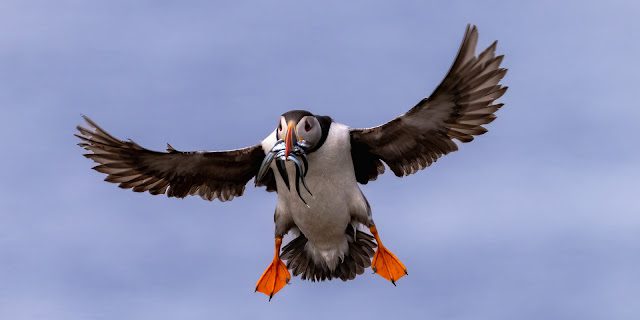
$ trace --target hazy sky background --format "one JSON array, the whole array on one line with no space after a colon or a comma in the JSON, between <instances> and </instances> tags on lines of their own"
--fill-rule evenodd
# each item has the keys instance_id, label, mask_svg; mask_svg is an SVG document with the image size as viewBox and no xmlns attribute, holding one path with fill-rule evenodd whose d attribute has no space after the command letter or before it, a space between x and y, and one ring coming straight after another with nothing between
<instances>
[{"instance_id":1,"label":"hazy sky background","mask_svg":"<svg viewBox=\"0 0 640 320\"><path fill-rule=\"evenodd\" d=\"M640 248L639 153L637 145L640 7L636 1L230 1L5 1L0 2L0 219L0 319L265 319L354 319L402 316L424 319L640 319ZM496 121L488 126L490 132L418 174L400 180L390 173L364 188L385 243L406 263L410 274L395 287L369 271L352 282L309 283L296 278L268 304L266 296L253 292L255 283L272 258L274 194L248 187L245 196L226 203L204 201L197 197L181 200L121 190L93 170L72 135L82 113L90 116L113 134L159 150L168 142L180 150L235 148L255 144L274 128L281 112L302 107L355 127L374 126L402 113L435 88L453 61L467 23L478 24L482 49L497 38L509 72L503 82L510 87Z\"/></svg>"}]
</instances>

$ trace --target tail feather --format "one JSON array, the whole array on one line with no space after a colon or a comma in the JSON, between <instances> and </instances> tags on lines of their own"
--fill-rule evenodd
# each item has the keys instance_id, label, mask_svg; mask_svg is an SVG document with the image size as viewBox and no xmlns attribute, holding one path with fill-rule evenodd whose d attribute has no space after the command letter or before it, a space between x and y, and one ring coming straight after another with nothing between
<instances>
[{"instance_id":1,"label":"tail feather","mask_svg":"<svg viewBox=\"0 0 640 320\"><path fill-rule=\"evenodd\" d=\"M371 266L371 262L376 246L373 236L358 230L354 230L350 225L346 230L346 234L348 241L349 249L343 260L331 271L326 265L319 265L315 263L305 249L308 240L302 233L282 248L281 259L286 260L286 265L292 272L294 276L300 275L303 280L319 281L330 280L335 278L339 278L344 281L351 280L363 273L365 269Z\"/></svg>"}]
</instances>

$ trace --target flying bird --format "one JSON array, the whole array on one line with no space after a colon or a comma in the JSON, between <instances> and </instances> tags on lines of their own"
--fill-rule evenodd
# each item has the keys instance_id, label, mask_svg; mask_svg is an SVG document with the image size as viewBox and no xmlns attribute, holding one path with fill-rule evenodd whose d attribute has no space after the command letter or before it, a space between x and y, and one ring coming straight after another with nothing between
<instances>
[{"instance_id":1,"label":"flying bird","mask_svg":"<svg viewBox=\"0 0 640 320\"><path fill-rule=\"evenodd\" d=\"M195 194L207 200L227 201L242 195L248 182L255 178L255 185L277 193L277 204L275 210L274 258L257 282L255 290L268 295L270 299L289 282L292 273L304 280L319 281L335 279L352 280L370 266L375 273L394 283L407 274L407 268L382 242L378 227L374 222L371 208L358 184L366 184L385 172L385 164L398 178L412 174L429 166L442 156L459 149L454 140L465 143L488 131L482 126L496 119L495 113L504 104L495 102L508 89L499 83L508 70L499 67L504 57L495 55L497 41L476 56L478 34L476 26L467 26L462 43L451 68L433 93L405 113L386 123L375 127L358 129L334 121L331 117L316 115L308 111L296 110L286 112L279 117L277 127L256 145L236 150L183 152L168 145L166 152L150 151L131 140L123 141L108 133L86 116L87 127L78 126L79 145L90 152L83 155L99 164L92 168L107 175L105 180L134 191L180 198ZM290 232L296 237L283 246L283 237Z\"/></svg>"}]
</instances>

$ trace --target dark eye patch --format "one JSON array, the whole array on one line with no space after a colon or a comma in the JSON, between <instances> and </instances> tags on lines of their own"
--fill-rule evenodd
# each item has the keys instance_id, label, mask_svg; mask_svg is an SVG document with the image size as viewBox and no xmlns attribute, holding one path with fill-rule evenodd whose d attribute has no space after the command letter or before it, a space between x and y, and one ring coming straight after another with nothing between
<instances>
[{"instance_id":1,"label":"dark eye patch","mask_svg":"<svg viewBox=\"0 0 640 320\"><path fill-rule=\"evenodd\" d=\"M309 131L311 128L311 126L307 119L305 119L305 131Z\"/></svg>"}]
</instances>

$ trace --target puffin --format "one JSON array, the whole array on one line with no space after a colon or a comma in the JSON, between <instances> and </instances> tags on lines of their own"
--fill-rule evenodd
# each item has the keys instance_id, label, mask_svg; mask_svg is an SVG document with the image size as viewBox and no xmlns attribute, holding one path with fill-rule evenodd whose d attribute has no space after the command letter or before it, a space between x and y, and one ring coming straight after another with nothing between
<instances>
[{"instance_id":1,"label":"puffin","mask_svg":"<svg viewBox=\"0 0 640 320\"><path fill-rule=\"evenodd\" d=\"M379 230L372 216L372 209L359 186L374 180L388 168L398 177L410 175L428 167L441 157L458 149L458 143L466 143L487 131L483 126L496 119L495 112L504 105L495 101L508 89L500 83L508 70L500 67L504 55L495 55L497 41L476 55L478 35L477 26L467 25L462 42L452 65L442 81L431 94L405 113L381 125L368 128L353 128L335 121L331 117L318 115L305 110L294 110L283 113L277 120L277 126L260 142L252 146L228 151L180 151L168 144L165 152L155 151L142 147L132 140L122 140L113 136L85 115L86 126L77 126L76 137L80 139L79 146L88 151L84 156L96 162L93 169L106 175L105 180L125 189L157 195L180 198L192 195L208 200L227 201L242 195L248 182L254 178L254 185L278 194L274 216L274 257L257 282L255 291L266 294L270 299L289 282L293 274L303 280L318 281L337 279L352 280L370 267L374 273L396 285L396 281L408 274L405 264L383 244ZM283 245L283 239L289 233L291 240Z\"/></svg>"}]
</instances>

